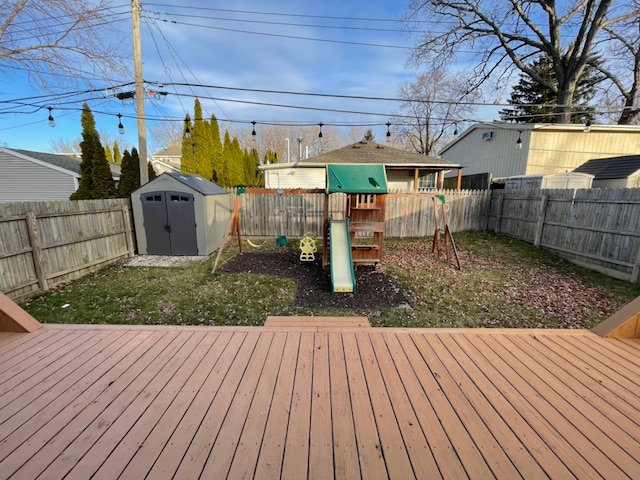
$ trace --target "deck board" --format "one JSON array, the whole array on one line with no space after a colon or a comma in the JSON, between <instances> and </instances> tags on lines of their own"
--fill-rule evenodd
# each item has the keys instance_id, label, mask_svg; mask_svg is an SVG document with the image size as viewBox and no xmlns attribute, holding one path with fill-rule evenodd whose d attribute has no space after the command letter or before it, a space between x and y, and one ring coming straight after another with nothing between
<instances>
[{"instance_id":1,"label":"deck board","mask_svg":"<svg viewBox=\"0 0 640 480\"><path fill-rule=\"evenodd\" d=\"M276 327L155 327L46 325L34 333L0 333L0 478L94 479L237 478L408 478L634 478L640 470L640 344L637 339L606 339L587 331L459 330Z\"/></svg>"}]
</instances>

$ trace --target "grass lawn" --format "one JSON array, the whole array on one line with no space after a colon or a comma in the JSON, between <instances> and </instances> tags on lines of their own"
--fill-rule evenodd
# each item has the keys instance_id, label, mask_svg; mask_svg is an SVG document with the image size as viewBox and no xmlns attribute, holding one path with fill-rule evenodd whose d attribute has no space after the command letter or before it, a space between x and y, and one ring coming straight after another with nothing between
<instances>
[{"instance_id":1,"label":"grass lawn","mask_svg":"<svg viewBox=\"0 0 640 480\"><path fill-rule=\"evenodd\" d=\"M590 328L605 319L614 311L640 294L640 287L574 266L545 251L511 238L475 232L466 232L454 235L463 269L457 270L431 252L430 239L385 239L385 256L381 269L399 281L413 308L370 310L307 309L294 306L296 283L291 279L247 273L234 274L222 273L210 274L214 257L184 266L167 268L129 267L117 264L26 302L21 306L43 323L74 323L204 325L262 325L267 315L365 315L376 326L405 327L507 327ZM222 254L227 260L238 248L228 248ZM287 248L295 248L294 241Z\"/></svg>"}]
</instances>

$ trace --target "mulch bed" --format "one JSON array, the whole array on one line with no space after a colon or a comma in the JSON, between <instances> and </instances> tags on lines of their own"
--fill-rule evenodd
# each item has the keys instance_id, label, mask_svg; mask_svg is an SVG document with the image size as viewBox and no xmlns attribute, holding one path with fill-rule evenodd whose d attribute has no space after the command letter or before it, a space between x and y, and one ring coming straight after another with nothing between
<instances>
[{"instance_id":1,"label":"mulch bed","mask_svg":"<svg viewBox=\"0 0 640 480\"><path fill-rule=\"evenodd\" d=\"M356 268L356 293L331 293L330 272L329 267L323 270L321 255L316 255L315 261L309 262L299 260L299 253L284 250L276 252L243 252L235 255L218 268L218 272L235 273L250 273L276 276L294 279L297 283L295 298L295 306L300 307L323 309L331 308L344 309L410 308L411 304L394 278L371 266L360 266Z\"/></svg>"}]
</instances>

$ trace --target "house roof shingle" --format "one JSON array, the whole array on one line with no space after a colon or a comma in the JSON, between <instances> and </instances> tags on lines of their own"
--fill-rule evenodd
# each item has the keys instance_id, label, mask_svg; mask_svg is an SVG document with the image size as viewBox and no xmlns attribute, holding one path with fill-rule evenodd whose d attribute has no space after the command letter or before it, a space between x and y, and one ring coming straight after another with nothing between
<instances>
[{"instance_id":1,"label":"house roof shingle","mask_svg":"<svg viewBox=\"0 0 640 480\"><path fill-rule=\"evenodd\" d=\"M55 154L18 149L8 149L20 154L52 165L81 175L80 164L80 160L68 155Z\"/></svg>"},{"instance_id":2,"label":"house roof shingle","mask_svg":"<svg viewBox=\"0 0 640 480\"><path fill-rule=\"evenodd\" d=\"M409 152L386 146L372 142L362 141L348 146L302 160L298 165L337 164L382 164L388 167L399 166L407 166L456 168L458 165L439 158L432 157Z\"/></svg>"},{"instance_id":3,"label":"house roof shingle","mask_svg":"<svg viewBox=\"0 0 640 480\"><path fill-rule=\"evenodd\" d=\"M18 149L10 149L9 150L45 163L67 170L81 176L81 168L80 170L81 159L69 155L61 154L55 154ZM109 163L112 176L117 179L121 174L121 164Z\"/></svg>"},{"instance_id":4,"label":"house roof shingle","mask_svg":"<svg viewBox=\"0 0 640 480\"><path fill-rule=\"evenodd\" d=\"M626 178L640 170L640 155L632 155L628 156L622 156L598 159L593 159L586 162L575 169L573 172L586 173L594 175L594 180L619 179Z\"/></svg>"}]
</instances>

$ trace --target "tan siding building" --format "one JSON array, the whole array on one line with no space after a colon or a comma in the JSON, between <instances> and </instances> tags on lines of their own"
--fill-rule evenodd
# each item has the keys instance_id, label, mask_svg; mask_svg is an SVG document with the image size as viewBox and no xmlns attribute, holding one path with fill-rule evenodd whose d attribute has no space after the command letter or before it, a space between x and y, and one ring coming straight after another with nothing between
<instances>
[{"instance_id":1,"label":"tan siding building","mask_svg":"<svg viewBox=\"0 0 640 480\"><path fill-rule=\"evenodd\" d=\"M592 125L587 133L583 125L537 124L509 124L497 123L476 124L472 126L440 152L443 159L461 165L464 169L464 175L491 173L493 177L508 177L518 175L531 175L561 173L573 170L587 161L592 159L635 154L640 153L640 126L602 125Z\"/></svg>"}]
</instances>

